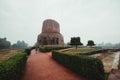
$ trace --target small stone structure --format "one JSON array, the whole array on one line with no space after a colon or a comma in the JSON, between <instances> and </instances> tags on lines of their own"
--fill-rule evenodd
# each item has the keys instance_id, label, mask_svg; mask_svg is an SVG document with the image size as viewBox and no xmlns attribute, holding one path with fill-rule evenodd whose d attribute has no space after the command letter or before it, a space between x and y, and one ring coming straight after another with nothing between
<instances>
[{"instance_id":1,"label":"small stone structure","mask_svg":"<svg viewBox=\"0 0 120 80\"><path fill-rule=\"evenodd\" d=\"M37 39L37 43L40 47L40 45L49 46L63 46L64 45L64 41L63 37L60 32L60 30L59 23L54 20L50 19L48 19L44 21L43 24L42 29L42 33L39 34Z\"/></svg>"}]
</instances>

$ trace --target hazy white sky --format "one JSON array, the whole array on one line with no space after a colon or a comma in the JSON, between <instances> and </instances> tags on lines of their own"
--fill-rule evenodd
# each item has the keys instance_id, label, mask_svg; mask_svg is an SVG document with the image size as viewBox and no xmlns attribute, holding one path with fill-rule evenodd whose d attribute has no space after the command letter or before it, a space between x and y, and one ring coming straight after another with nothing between
<instances>
[{"instance_id":1,"label":"hazy white sky","mask_svg":"<svg viewBox=\"0 0 120 80\"><path fill-rule=\"evenodd\" d=\"M45 19L53 19L57 21L60 25L61 33L64 37L65 42L69 42L71 37L76 36L80 36L81 38L81 43L82 41L85 45L86 44L88 40L94 40L96 44L97 43L106 42L116 43L120 42L120 0L0 0L0 37L7 37L7 39L13 43L14 43L18 40L23 40L31 45L32 45L36 42L38 34L42 33L41 32L42 24Z\"/></svg>"}]
</instances>

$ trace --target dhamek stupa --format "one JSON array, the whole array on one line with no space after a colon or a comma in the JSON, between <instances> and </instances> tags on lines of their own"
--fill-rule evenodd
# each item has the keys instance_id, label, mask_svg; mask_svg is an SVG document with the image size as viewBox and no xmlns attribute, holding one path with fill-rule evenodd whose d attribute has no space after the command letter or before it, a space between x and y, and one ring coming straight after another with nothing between
<instances>
[{"instance_id":1,"label":"dhamek stupa","mask_svg":"<svg viewBox=\"0 0 120 80\"><path fill-rule=\"evenodd\" d=\"M42 31L38 36L37 41L37 43L40 47L41 45L48 46L52 46L50 45L55 46L63 46L64 44L64 40L62 34L60 32L60 28L59 23L54 20L50 19L48 19L43 22Z\"/></svg>"}]
</instances>

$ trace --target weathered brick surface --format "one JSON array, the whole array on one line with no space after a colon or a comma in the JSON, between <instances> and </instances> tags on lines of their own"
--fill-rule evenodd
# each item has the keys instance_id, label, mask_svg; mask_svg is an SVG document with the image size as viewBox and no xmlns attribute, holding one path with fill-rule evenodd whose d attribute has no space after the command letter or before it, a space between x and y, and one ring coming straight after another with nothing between
<instances>
[{"instance_id":1,"label":"weathered brick surface","mask_svg":"<svg viewBox=\"0 0 120 80\"><path fill-rule=\"evenodd\" d=\"M49 19L47 20L46 20L43 22L42 33L60 33L59 23L53 20Z\"/></svg>"},{"instance_id":2,"label":"weathered brick surface","mask_svg":"<svg viewBox=\"0 0 120 80\"><path fill-rule=\"evenodd\" d=\"M38 35L37 44L40 45L58 45L59 46L64 45L64 41L63 37L60 32L60 30L59 23L54 20L48 19L43 22L42 31L43 32Z\"/></svg>"}]
</instances>

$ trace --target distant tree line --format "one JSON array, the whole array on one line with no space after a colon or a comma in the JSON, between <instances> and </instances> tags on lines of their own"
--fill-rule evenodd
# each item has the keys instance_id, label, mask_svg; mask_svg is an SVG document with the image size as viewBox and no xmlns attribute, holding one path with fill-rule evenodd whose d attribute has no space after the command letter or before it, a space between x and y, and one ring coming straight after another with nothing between
<instances>
[{"instance_id":1,"label":"distant tree line","mask_svg":"<svg viewBox=\"0 0 120 80\"><path fill-rule=\"evenodd\" d=\"M6 49L10 48L11 44L8 40L7 42L7 38L0 38L0 49Z\"/></svg>"},{"instance_id":2,"label":"distant tree line","mask_svg":"<svg viewBox=\"0 0 120 80\"><path fill-rule=\"evenodd\" d=\"M18 40L17 43L15 43L10 47L15 48L25 48L29 45L23 41Z\"/></svg>"},{"instance_id":3,"label":"distant tree line","mask_svg":"<svg viewBox=\"0 0 120 80\"><path fill-rule=\"evenodd\" d=\"M104 48L120 48L120 42L118 43L113 43L115 44L111 43L103 43L103 42L99 44L96 45L101 47Z\"/></svg>"},{"instance_id":4,"label":"distant tree line","mask_svg":"<svg viewBox=\"0 0 120 80\"><path fill-rule=\"evenodd\" d=\"M0 38L0 49L4 49L15 48L24 48L28 47L28 45L25 41L21 41L19 40L15 43L11 45L11 42L6 40L8 39L6 38Z\"/></svg>"}]
</instances>

